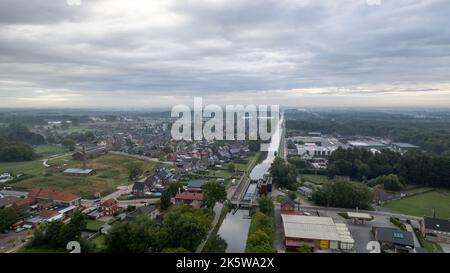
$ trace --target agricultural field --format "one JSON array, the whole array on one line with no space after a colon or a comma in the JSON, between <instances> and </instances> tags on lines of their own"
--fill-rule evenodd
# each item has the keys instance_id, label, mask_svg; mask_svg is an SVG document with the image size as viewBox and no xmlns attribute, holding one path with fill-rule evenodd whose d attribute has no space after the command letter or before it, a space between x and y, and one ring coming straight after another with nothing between
<instances>
[{"instance_id":1,"label":"agricultural field","mask_svg":"<svg viewBox=\"0 0 450 273\"><path fill-rule=\"evenodd\" d=\"M331 183L335 180L331 179L330 180L327 176L323 175L301 175L302 182L308 182L319 185L323 185L326 184Z\"/></svg>"},{"instance_id":2,"label":"agricultural field","mask_svg":"<svg viewBox=\"0 0 450 273\"><path fill-rule=\"evenodd\" d=\"M44 158L56 155L67 153L69 152L68 149L61 147L63 146L53 145L40 145L34 147L36 154L40 157Z\"/></svg>"},{"instance_id":3,"label":"agricultural field","mask_svg":"<svg viewBox=\"0 0 450 273\"><path fill-rule=\"evenodd\" d=\"M391 210L409 215L420 216L427 216L432 217L434 209L437 217L446 219L450 217L450 191L446 190L435 190L400 199L401 200L389 201L382 206Z\"/></svg>"},{"instance_id":4,"label":"agricultural field","mask_svg":"<svg viewBox=\"0 0 450 273\"><path fill-rule=\"evenodd\" d=\"M61 172L65 169L71 167L83 167L81 162L72 160L70 155L56 158L49 160L48 164L56 164L62 167L51 174L43 174L44 168L41 161L39 167L33 165L34 169L29 168L25 170L16 169L26 173L31 169L35 177L12 184L15 186L29 189L37 187L48 188L56 190L67 191L75 193L84 198L92 198L96 192L100 192L104 196L113 192L120 186L128 185L134 182L128 179L129 173L127 167L129 164L136 163L141 164L144 171L153 172L156 167L157 163L124 156L107 154L88 161L87 167L97 170L97 175L89 177L80 177L64 176Z\"/></svg>"}]
</instances>

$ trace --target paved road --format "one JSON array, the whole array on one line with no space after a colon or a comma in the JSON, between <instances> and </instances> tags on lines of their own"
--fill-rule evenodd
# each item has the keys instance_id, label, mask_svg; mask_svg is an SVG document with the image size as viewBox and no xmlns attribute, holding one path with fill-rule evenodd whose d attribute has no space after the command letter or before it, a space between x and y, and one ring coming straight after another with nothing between
<instances>
[{"instance_id":1,"label":"paved road","mask_svg":"<svg viewBox=\"0 0 450 273\"><path fill-rule=\"evenodd\" d=\"M0 253L11 253L16 251L21 248L25 245L25 242L21 242L26 238L27 234L27 230L25 230L17 234L15 231L10 231L6 234L0 234Z\"/></svg>"},{"instance_id":2,"label":"paved road","mask_svg":"<svg viewBox=\"0 0 450 273\"><path fill-rule=\"evenodd\" d=\"M424 218L415 216L405 215L403 214L386 211L375 211L359 210L359 212L364 213L368 213L372 215L386 216L391 217L403 218L413 220L421 220ZM313 210L331 211L340 212L345 212L352 211L351 209L341 208L324 207L318 206L302 206L301 204L300 209Z\"/></svg>"}]
</instances>

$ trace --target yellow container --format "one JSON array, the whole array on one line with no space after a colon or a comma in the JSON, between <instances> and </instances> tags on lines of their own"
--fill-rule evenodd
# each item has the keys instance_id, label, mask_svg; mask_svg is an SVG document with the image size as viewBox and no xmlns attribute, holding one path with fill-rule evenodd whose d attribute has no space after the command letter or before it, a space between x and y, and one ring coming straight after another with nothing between
<instances>
[{"instance_id":1,"label":"yellow container","mask_svg":"<svg viewBox=\"0 0 450 273\"><path fill-rule=\"evenodd\" d=\"M321 240L319 245L320 249L328 249L330 248L330 244L329 240Z\"/></svg>"}]
</instances>

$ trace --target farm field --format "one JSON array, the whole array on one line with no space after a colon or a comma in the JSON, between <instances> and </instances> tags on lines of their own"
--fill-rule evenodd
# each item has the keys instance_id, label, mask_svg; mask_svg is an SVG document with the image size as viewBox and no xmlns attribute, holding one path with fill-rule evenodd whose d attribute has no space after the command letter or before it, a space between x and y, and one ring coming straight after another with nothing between
<instances>
[{"instance_id":1,"label":"farm field","mask_svg":"<svg viewBox=\"0 0 450 273\"><path fill-rule=\"evenodd\" d=\"M51 145L40 145L34 147L36 153L39 156L44 158L56 155L67 153L69 152L68 149L61 147L63 146Z\"/></svg>"},{"instance_id":2,"label":"farm field","mask_svg":"<svg viewBox=\"0 0 450 273\"><path fill-rule=\"evenodd\" d=\"M62 175L61 171L70 167L82 167L82 163L71 159L70 155L53 159L48 162L51 164L61 164L61 169L50 175L43 175L44 169L41 162L37 162L41 165L33 169L35 177L12 184L15 186L29 189L37 187L48 188L56 190L67 191L75 193L84 198L93 198L95 193L99 192L104 196L115 191L117 187L131 184L134 181L129 181L128 176L129 175L127 166L132 163L137 163L142 165L144 171L153 172L156 167L157 163L124 156L107 154L88 161L87 167L95 169L97 174L90 177L80 177L66 176ZM28 173L25 169L24 172Z\"/></svg>"},{"instance_id":3,"label":"farm field","mask_svg":"<svg viewBox=\"0 0 450 273\"><path fill-rule=\"evenodd\" d=\"M435 210L437 218L443 218L445 219L450 218L450 191L446 190L438 190L434 191L428 192L397 200L388 202L382 206L391 210L410 215L419 216L426 216L433 217L433 210Z\"/></svg>"}]
</instances>

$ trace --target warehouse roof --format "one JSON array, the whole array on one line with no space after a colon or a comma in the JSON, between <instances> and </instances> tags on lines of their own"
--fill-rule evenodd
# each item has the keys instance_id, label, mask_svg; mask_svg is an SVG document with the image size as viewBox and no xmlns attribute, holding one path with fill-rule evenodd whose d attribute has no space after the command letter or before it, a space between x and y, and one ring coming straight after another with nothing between
<instances>
[{"instance_id":1,"label":"warehouse roof","mask_svg":"<svg viewBox=\"0 0 450 273\"><path fill-rule=\"evenodd\" d=\"M296 238L309 239L322 240L339 241L339 235L335 225L331 217L326 217L305 216L293 215L289 215L281 214L282 217L285 235L286 238Z\"/></svg>"},{"instance_id":2,"label":"warehouse roof","mask_svg":"<svg viewBox=\"0 0 450 273\"><path fill-rule=\"evenodd\" d=\"M73 168L69 168L65 170L64 173L77 174L89 174L95 170L91 169L83 169Z\"/></svg>"},{"instance_id":3,"label":"warehouse roof","mask_svg":"<svg viewBox=\"0 0 450 273\"><path fill-rule=\"evenodd\" d=\"M362 219L367 220L371 220L372 218L372 216L370 214L366 213L347 212L347 216L350 218Z\"/></svg>"}]
</instances>

